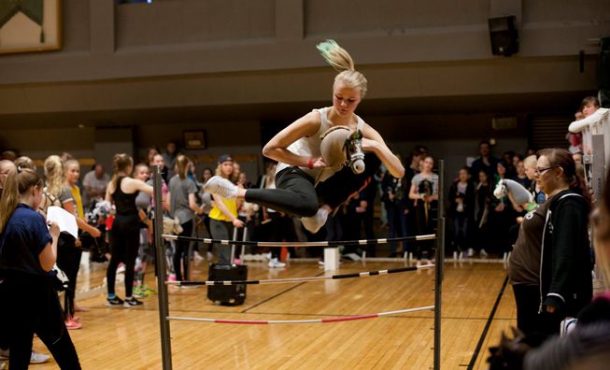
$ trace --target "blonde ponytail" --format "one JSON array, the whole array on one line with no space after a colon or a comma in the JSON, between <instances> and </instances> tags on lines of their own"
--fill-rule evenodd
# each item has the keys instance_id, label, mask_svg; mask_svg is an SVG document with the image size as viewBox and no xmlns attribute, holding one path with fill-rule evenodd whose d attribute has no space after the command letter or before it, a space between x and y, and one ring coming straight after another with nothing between
<instances>
[{"instance_id":1,"label":"blonde ponytail","mask_svg":"<svg viewBox=\"0 0 610 370\"><path fill-rule=\"evenodd\" d=\"M342 82L352 88L359 89L362 97L366 96L367 88L367 80L363 74L355 69L355 65L352 58L348 52L337 44L334 40L327 40L318 44L317 48L322 56L326 61L330 65L337 71L339 72L335 78L335 83Z\"/></svg>"},{"instance_id":2,"label":"blonde ponytail","mask_svg":"<svg viewBox=\"0 0 610 370\"><path fill-rule=\"evenodd\" d=\"M337 44L334 40L325 40L327 41L318 44L317 47L321 54L328 64L332 66L335 70L339 72L348 71L354 71L355 68L353 60L348 52Z\"/></svg>"},{"instance_id":3,"label":"blonde ponytail","mask_svg":"<svg viewBox=\"0 0 610 370\"><path fill-rule=\"evenodd\" d=\"M62 161L60 157L56 155L50 155L45 161L43 166L46 179L46 192L56 198L60 195L65 184L64 170L64 166Z\"/></svg>"}]
</instances>

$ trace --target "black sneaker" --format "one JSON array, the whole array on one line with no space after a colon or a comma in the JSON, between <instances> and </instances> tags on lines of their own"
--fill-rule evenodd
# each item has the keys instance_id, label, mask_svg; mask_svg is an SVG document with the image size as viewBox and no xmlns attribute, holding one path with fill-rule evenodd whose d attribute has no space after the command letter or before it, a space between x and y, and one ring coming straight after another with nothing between
<instances>
[{"instance_id":1,"label":"black sneaker","mask_svg":"<svg viewBox=\"0 0 610 370\"><path fill-rule=\"evenodd\" d=\"M116 296L112 298L107 298L107 304L112 307L113 306L120 306L124 304L124 301L117 296Z\"/></svg>"},{"instance_id":2,"label":"black sneaker","mask_svg":"<svg viewBox=\"0 0 610 370\"><path fill-rule=\"evenodd\" d=\"M143 302L140 301L133 297L129 298L126 298L124 302L124 306L127 307L132 307L136 306L143 305Z\"/></svg>"}]
</instances>

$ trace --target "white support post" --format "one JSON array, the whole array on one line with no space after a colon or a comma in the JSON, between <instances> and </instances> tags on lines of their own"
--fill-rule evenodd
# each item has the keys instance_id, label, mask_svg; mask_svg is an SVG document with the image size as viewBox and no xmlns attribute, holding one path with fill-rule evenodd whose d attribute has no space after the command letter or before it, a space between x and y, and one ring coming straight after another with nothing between
<instances>
[{"instance_id":1,"label":"white support post","mask_svg":"<svg viewBox=\"0 0 610 370\"><path fill-rule=\"evenodd\" d=\"M324 270L327 271L334 271L338 269L340 256L338 248L324 248Z\"/></svg>"}]
</instances>

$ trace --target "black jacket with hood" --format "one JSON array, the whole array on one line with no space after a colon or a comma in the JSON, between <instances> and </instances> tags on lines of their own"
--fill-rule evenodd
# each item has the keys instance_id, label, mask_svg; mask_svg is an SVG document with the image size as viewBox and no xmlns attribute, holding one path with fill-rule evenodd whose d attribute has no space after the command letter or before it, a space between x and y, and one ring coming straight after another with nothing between
<instances>
[{"instance_id":1,"label":"black jacket with hood","mask_svg":"<svg viewBox=\"0 0 610 370\"><path fill-rule=\"evenodd\" d=\"M542 241L540 273L541 307L549 305L555 306L560 317L570 316L575 317L581 309L587 305L592 299L592 256L588 233L588 217L590 209L588 202L584 197L573 190L569 189L556 194L553 198L546 216Z\"/></svg>"}]
</instances>

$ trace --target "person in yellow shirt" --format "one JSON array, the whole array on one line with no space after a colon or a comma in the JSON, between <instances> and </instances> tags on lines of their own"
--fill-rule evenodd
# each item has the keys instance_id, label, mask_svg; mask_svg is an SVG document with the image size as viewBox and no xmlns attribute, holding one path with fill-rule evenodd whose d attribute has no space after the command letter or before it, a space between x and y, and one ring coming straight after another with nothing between
<instances>
[{"instance_id":1,"label":"person in yellow shirt","mask_svg":"<svg viewBox=\"0 0 610 370\"><path fill-rule=\"evenodd\" d=\"M209 213L210 223L210 232L213 239L231 240L234 227L240 228L244 227L244 223L238 217L239 201L235 198L225 198L217 194L213 194L213 207ZM231 179L234 171L234 162L232 157L227 154L219 156L218 164L216 171L216 175L226 179ZM217 245L215 249L218 249L218 264L230 264L230 249L226 246Z\"/></svg>"}]
</instances>

